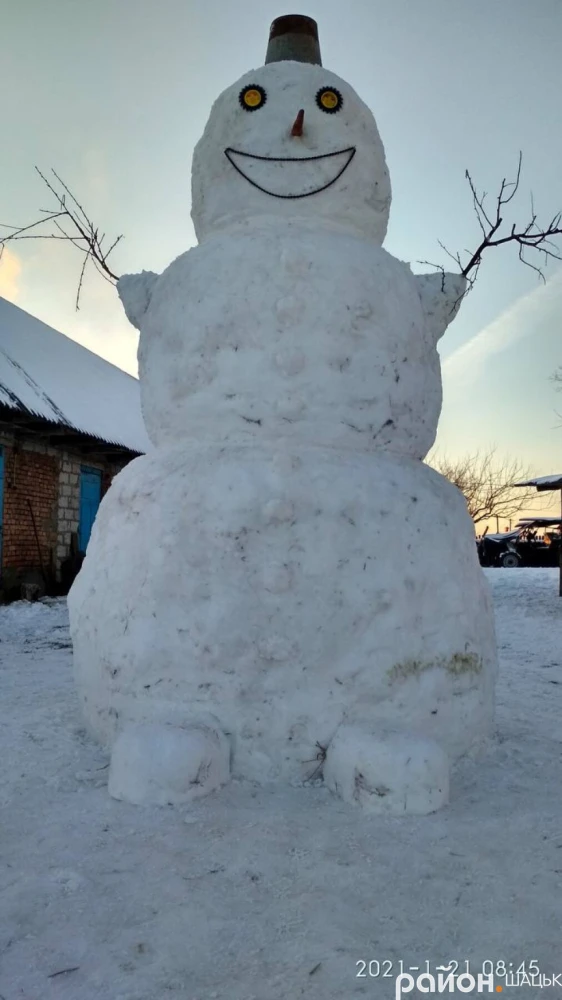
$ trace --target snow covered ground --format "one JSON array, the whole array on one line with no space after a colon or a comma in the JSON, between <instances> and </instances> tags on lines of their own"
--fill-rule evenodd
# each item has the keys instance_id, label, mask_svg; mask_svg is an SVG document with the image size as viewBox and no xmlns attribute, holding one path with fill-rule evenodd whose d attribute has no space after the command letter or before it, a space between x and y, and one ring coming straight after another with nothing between
<instances>
[{"instance_id":1,"label":"snow covered ground","mask_svg":"<svg viewBox=\"0 0 562 1000\"><path fill-rule=\"evenodd\" d=\"M546 976L562 973L562 828L560 695L562 691L562 606L554 570L491 570L501 659L496 736L482 760L464 759L455 771L450 807L428 818L368 818L335 799L322 787L290 788L280 793L235 784L188 809L132 807L107 797L107 758L85 733L73 687L66 609L63 601L0 607L1 723L0 1000L212 1000L393 998L396 967L469 960L473 972L486 960L516 963L535 958ZM384 979L357 977L361 959L393 962L392 975ZM516 989L517 1000L538 995L533 986ZM560 996L555 986L546 995Z\"/></svg>"}]
</instances>

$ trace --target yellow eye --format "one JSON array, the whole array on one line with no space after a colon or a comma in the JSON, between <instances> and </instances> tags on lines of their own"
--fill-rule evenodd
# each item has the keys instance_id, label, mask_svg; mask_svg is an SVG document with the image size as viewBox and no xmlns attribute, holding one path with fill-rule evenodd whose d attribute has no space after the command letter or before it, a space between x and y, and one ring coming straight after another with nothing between
<instances>
[{"instance_id":1,"label":"yellow eye","mask_svg":"<svg viewBox=\"0 0 562 1000\"><path fill-rule=\"evenodd\" d=\"M254 108L262 103L262 96L260 92L255 89L251 89L245 92L244 99L244 103L249 107Z\"/></svg>"},{"instance_id":2,"label":"yellow eye","mask_svg":"<svg viewBox=\"0 0 562 1000\"><path fill-rule=\"evenodd\" d=\"M242 107L248 111L254 111L263 106L267 100L267 96L265 91L262 87L255 85L243 89L239 96L239 100Z\"/></svg>"},{"instance_id":3,"label":"yellow eye","mask_svg":"<svg viewBox=\"0 0 562 1000\"><path fill-rule=\"evenodd\" d=\"M336 113L342 107L343 101L342 95L335 89L326 88L319 91L316 96L316 104L324 111L331 114Z\"/></svg>"}]
</instances>

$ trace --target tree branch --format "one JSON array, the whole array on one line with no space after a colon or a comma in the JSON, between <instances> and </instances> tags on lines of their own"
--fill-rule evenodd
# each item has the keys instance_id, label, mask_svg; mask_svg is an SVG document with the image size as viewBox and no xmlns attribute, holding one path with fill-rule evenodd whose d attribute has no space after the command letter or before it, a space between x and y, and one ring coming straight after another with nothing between
<instances>
[{"instance_id":1,"label":"tree branch","mask_svg":"<svg viewBox=\"0 0 562 1000\"><path fill-rule=\"evenodd\" d=\"M523 481L530 478L530 472L517 461L507 459L497 460L495 447L485 452L466 455L454 460L435 454L428 460L430 464L461 491L466 499L468 510L475 524L497 518L511 518L529 506L538 503L535 488L523 489L514 487L514 483Z\"/></svg>"},{"instance_id":2,"label":"tree branch","mask_svg":"<svg viewBox=\"0 0 562 1000\"><path fill-rule=\"evenodd\" d=\"M491 247L497 247L511 243L517 244L519 260L536 272L542 281L546 281L542 268L527 258L526 251L535 251L543 255L543 264L547 265L550 260L562 260L562 251L554 239L562 235L562 213L556 213L544 228L537 221L533 195L531 191L530 220L523 225L512 222L506 230L505 217L505 207L511 203L519 190L522 170L522 153L519 152L515 181L502 180L493 213L485 207L486 191L479 195L470 172L466 170L465 175L471 192L473 205L477 220L482 236L480 243L474 251L463 251L469 257L464 264L459 253L454 254L440 242L441 247L458 265L463 276L467 277L468 291L472 289L478 274L484 252Z\"/></svg>"},{"instance_id":3,"label":"tree branch","mask_svg":"<svg viewBox=\"0 0 562 1000\"><path fill-rule=\"evenodd\" d=\"M93 263L97 271L107 280L114 284L118 281L118 277L109 266L108 258L123 237L122 234L113 240L108 250L102 249L105 233L100 237L98 228L94 226L83 207L66 184L55 171L51 168L56 184L44 175L39 168L34 167L58 205L55 209L39 209L42 217L34 222L22 227L0 224L0 228L12 230L7 236L0 237L0 260L5 247L9 242L22 239L56 239L69 242L81 252L84 256L79 278L76 300L76 307L78 311L85 272L89 260ZM34 232L38 227L42 227L53 222L59 233ZM70 232L63 226L63 219L69 228Z\"/></svg>"}]
</instances>

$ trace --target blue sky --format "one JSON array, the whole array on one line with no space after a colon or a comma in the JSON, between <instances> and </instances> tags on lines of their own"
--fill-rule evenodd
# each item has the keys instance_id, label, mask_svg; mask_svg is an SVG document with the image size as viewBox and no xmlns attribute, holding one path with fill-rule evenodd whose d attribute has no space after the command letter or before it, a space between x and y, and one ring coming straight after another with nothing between
<instances>
[{"instance_id":1,"label":"blue sky","mask_svg":"<svg viewBox=\"0 0 562 1000\"><path fill-rule=\"evenodd\" d=\"M268 0L204 0L97 0L88 4L67 0L20 0L3 10L3 97L0 126L5 141L0 192L0 221L23 225L49 204L32 166L55 167L106 231L126 236L113 261L118 273L161 269L195 242L190 213L190 159L215 97L246 71L263 63L270 21L284 12L308 13L318 21L324 64L349 81L374 112L386 150L394 193L386 249L411 263L424 259L449 264L437 240L454 250L475 246L480 238L463 172L468 166L479 187L494 192L505 175L514 175L519 148L524 154L521 196L513 206L515 217L526 221L531 188L539 215L546 217L562 207L562 131L560 124L562 5L559 0L362 0L310 2L293 9ZM518 455L539 475L562 468L561 396L557 396L548 376L562 360L562 265L548 267L546 288L517 259L516 249L489 250L476 286L440 345L444 364L444 408L437 445L451 455L495 445L502 454ZM87 280L80 313L74 312L74 294L81 261L71 248L47 242L19 242L0 266L0 293L129 371L135 371L136 335L123 316L115 292L94 274Z\"/></svg>"}]
</instances>

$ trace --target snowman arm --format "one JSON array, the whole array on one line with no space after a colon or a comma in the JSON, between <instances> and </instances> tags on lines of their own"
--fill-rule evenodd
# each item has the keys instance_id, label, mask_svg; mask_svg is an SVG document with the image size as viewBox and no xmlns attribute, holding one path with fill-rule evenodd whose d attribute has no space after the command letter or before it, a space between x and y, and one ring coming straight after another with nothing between
<instances>
[{"instance_id":1,"label":"snowman arm","mask_svg":"<svg viewBox=\"0 0 562 1000\"><path fill-rule=\"evenodd\" d=\"M127 316L132 325L140 329L142 319L148 307L154 288L159 276L153 272L142 271L140 274L124 275L117 281L117 290Z\"/></svg>"},{"instance_id":2,"label":"snowman arm","mask_svg":"<svg viewBox=\"0 0 562 1000\"><path fill-rule=\"evenodd\" d=\"M443 334L456 315L466 290L467 280L462 274L442 272L428 274L414 275L425 315L428 329L432 332L436 343Z\"/></svg>"}]
</instances>

